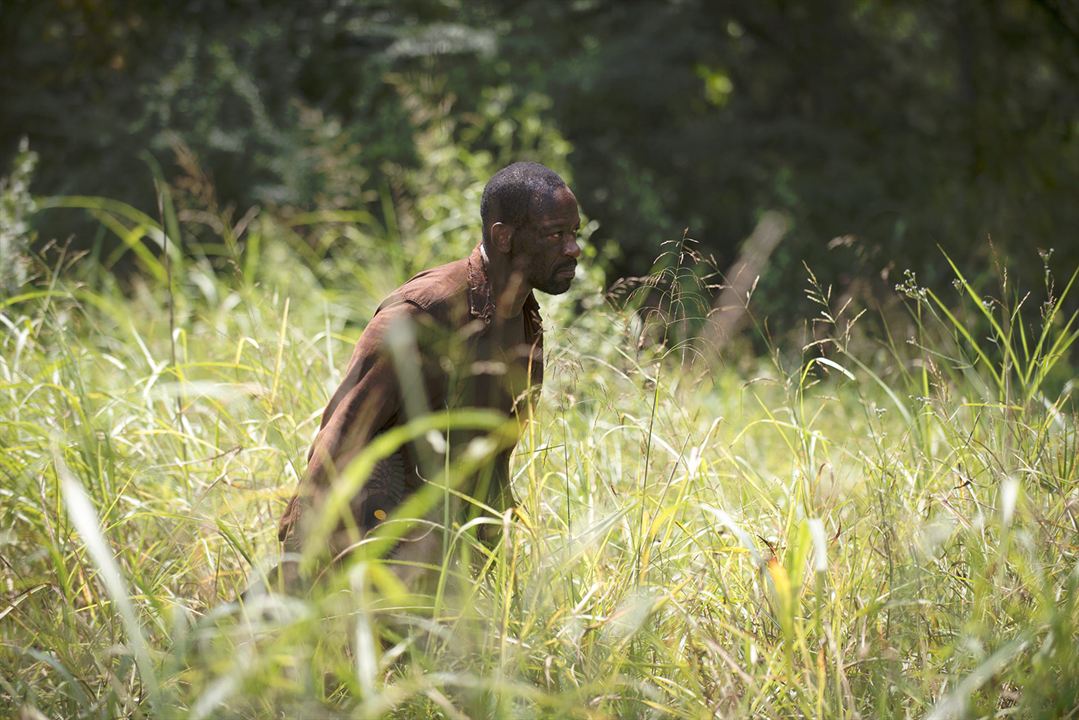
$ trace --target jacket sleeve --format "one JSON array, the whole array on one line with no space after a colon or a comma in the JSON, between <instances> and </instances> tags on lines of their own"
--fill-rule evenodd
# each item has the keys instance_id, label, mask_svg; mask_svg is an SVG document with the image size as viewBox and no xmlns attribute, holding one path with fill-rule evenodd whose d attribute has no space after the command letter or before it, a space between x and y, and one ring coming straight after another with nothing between
<instances>
[{"instance_id":1,"label":"jacket sleeve","mask_svg":"<svg viewBox=\"0 0 1079 720\"><path fill-rule=\"evenodd\" d=\"M378 311L362 334L355 348L347 371L324 411L320 429L309 452L308 466L296 493L290 501L279 523L278 534L280 540L285 541L296 529L304 508L318 503L329 487L333 479L366 445L372 436L395 421L401 411L400 383L386 341L387 333L396 323L414 321L421 310L405 301Z\"/></svg>"}]
</instances>

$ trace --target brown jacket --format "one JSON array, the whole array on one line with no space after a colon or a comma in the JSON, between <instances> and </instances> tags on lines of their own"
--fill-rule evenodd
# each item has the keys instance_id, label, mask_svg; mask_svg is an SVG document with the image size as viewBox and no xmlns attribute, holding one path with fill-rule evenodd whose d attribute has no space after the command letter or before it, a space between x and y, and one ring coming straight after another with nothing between
<instances>
[{"instance_id":1,"label":"brown jacket","mask_svg":"<svg viewBox=\"0 0 1079 720\"><path fill-rule=\"evenodd\" d=\"M469 257L419 273L385 298L358 340L345 376L324 410L319 431L310 450L307 471L281 519L278 537L293 549L299 549L298 527L306 507L316 506L335 477L373 437L417 414L418 408L479 407L514 414L525 391L538 389L543 377L542 329L538 305L533 295L528 295L521 317L511 320L524 325L512 331L525 342L514 348L505 347L495 316L484 259L478 245ZM379 508L387 511L422 484L415 445L409 444L378 470L392 479L389 498L380 498ZM411 328L416 356L390 353L390 347L399 324ZM496 461L492 478L501 498L508 498L508 449ZM371 504L360 498L350 505L358 528L367 529L372 525ZM423 392L415 392L418 383Z\"/></svg>"}]
</instances>

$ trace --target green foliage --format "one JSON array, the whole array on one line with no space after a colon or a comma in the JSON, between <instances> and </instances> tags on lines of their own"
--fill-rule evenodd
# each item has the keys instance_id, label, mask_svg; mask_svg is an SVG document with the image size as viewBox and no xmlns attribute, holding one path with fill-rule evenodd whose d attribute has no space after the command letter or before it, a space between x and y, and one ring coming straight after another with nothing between
<instances>
[{"instance_id":1,"label":"green foliage","mask_svg":"<svg viewBox=\"0 0 1079 720\"><path fill-rule=\"evenodd\" d=\"M360 208L385 225L386 196L409 206L432 200L398 179L457 147L491 156L494 166L522 157L560 163L571 172L585 211L598 222L595 241L610 260L609 277L646 272L660 240L679 236L686 226L723 269L735 262L738 245L766 210L783 211L794 223L761 280L758 303L774 324L796 324L809 308L798 295L803 260L874 300L884 298L896 274L944 246L971 275L989 271L988 233L1006 262L1031 277L1039 265L1027 248L1033 238L1055 250L1062 266L1079 264L1071 229L1079 225L1073 188L1079 185L1078 101L1072 89L1079 81L1079 15L1061 0L957 0L951 3L831 1L820 2L483 2L323 0L309 2L87 3L15 0L0 7L0 61L6 69L0 155L11 155L24 134L42 157L34 188L37 195L114 197L152 216L157 206L143 153L157 156L171 182L202 175L210 183L222 214L234 224L252 207L299 212ZM55 212L41 217L42 240L75 238L89 248L97 225ZM945 263L921 270L922 283L940 293L952 277ZM121 244L106 234L104 256ZM191 210L205 209L206 198L195 198ZM462 188L485 179L469 175Z\"/></svg>"},{"instance_id":2,"label":"green foliage","mask_svg":"<svg viewBox=\"0 0 1079 720\"><path fill-rule=\"evenodd\" d=\"M535 66L535 78L553 99L552 116L574 148L574 169L585 206L627 253L621 271L642 270L657 237L675 237L684 226L727 266L762 209L784 210L796 225L762 282L762 299L772 317L791 309L802 261L853 278L896 265L900 270L944 242L954 257L966 259L982 253L982 240L990 231L1012 264L1038 269L1023 250L1033 237L1066 253L1065 267L1079 262L1066 237L1079 220L1068 189L1077 184L1075 124L1079 105L1069 89L1079 77L1079 16L1065 3L1009 0L939 4L838 0L823 2L618 3L600 1L585 3L534 3L518 9L505 46L515 72L538 56L551 61ZM854 250L829 252L828 241L846 235L858 238ZM934 287L950 280L946 267L925 278Z\"/></svg>"},{"instance_id":3,"label":"green foliage","mask_svg":"<svg viewBox=\"0 0 1079 720\"><path fill-rule=\"evenodd\" d=\"M911 283L911 323L874 324L811 272L808 299L820 310L806 346L715 367L663 325L695 319L701 310L693 290L712 281L678 242L643 287L662 293L660 303L608 302L597 276L584 276L569 294L545 300L549 365L543 397L513 459L514 490L522 505L502 520L502 539L492 551L477 540L474 527L455 527L439 585L429 592L400 586L377 559L377 546L305 599L260 598L242 610L235 600L248 580L278 560L275 521L298 477L319 413L380 290L404 280L414 263L449 259L472 234L458 229L477 188L455 182L495 160L452 155L401 183L429 183L428 204L409 208L411 246L391 255L393 227L363 214L259 215L228 237L185 244L186 262L173 264L171 285L150 270L127 287L101 265L69 254L35 269L36 281L0 303L0 460L4 593L0 608L0 713L70 717L464 717L781 717L1067 715L1079 701L1074 675L1079 634L1075 501L1079 486L1079 437L1071 386L1033 381L1072 339L1074 315L1048 309L1041 327L1007 330L988 348L982 331L960 330L962 296L942 305ZM89 206L110 228L155 243L161 227L122 203L68 197L50 203ZM363 464L388 448L373 446L344 481L362 482ZM169 238L190 238L190 215ZM959 276L962 294L983 292ZM997 378L1013 377L1003 397Z\"/></svg>"},{"instance_id":4,"label":"green foliage","mask_svg":"<svg viewBox=\"0 0 1079 720\"><path fill-rule=\"evenodd\" d=\"M0 149L14 158L0 203L0 715L74 717L688 717L1064 717L1079 709L1078 436L1074 401L1077 257L1066 232L1076 226L1076 16L1055 0L862 3L540 2L81 3L16 1L0 4L0 63L7 70L0 136L31 142ZM462 256L476 243L481 186L498 167L520 157L542 161L567 175L589 216L580 275L571 293L544 300L549 368L544 393L512 462L517 512L453 527L436 588L404 588L380 561L384 537L305 599L262 597L242 609L237 593L279 559L274 524L304 467L306 448L364 321L387 293L417 270ZM714 304L742 237L773 207L794 222L763 273L734 299L745 333L706 345ZM372 447L341 481L358 485L375 454L451 418L425 419ZM1042 285L1029 293L996 264L1041 272ZM645 272L651 272L604 291L607 270ZM500 525L502 539L492 550L479 540L479 524ZM427 508L465 467L446 468L447 482L414 502ZM498 445L497 437L473 447L472 463ZM488 428L492 418L470 414L455 421ZM802 341L775 326L804 324ZM970 244L991 228L996 244Z\"/></svg>"},{"instance_id":5,"label":"green foliage","mask_svg":"<svg viewBox=\"0 0 1079 720\"><path fill-rule=\"evenodd\" d=\"M36 205L30 194L29 185L38 156L29 150L25 138L21 143L10 175L0 179L0 290L6 294L13 292L27 280L30 247L34 239L28 223L36 210Z\"/></svg>"}]
</instances>

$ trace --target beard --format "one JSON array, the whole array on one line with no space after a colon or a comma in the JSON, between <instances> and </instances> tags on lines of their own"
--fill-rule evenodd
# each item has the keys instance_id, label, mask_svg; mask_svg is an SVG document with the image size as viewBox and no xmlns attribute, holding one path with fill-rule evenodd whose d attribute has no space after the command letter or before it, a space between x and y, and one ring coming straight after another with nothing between
<instances>
[{"instance_id":1,"label":"beard","mask_svg":"<svg viewBox=\"0 0 1079 720\"><path fill-rule=\"evenodd\" d=\"M576 263L571 263L554 268L550 273L546 274L542 277L536 277L532 278L530 283L534 289L538 290L546 294L555 295L559 295L567 292L570 288L574 279L574 273L569 270L575 270Z\"/></svg>"}]
</instances>

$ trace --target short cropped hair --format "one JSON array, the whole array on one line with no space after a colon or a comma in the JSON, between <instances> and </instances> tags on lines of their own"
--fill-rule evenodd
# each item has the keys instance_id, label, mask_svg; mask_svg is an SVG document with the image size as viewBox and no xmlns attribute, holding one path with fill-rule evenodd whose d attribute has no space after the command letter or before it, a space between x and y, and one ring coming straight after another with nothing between
<instances>
[{"instance_id":1,"label":"short cropped hair","mask_svg":"<svg viewBox=\"0 0 1079 720\"><path fill-rule=\"evenodd\" d=\"M516 162L500 170L488 181L483 193L480 207L482 226L482 236L485 243L489 241L489 226L494 222L503 222L516 227L520 225L528 219L533 198L545 197L550 193L566 185L565 181L554 171L541 164L533 162Z\"/></svg>"}]
</instances>

